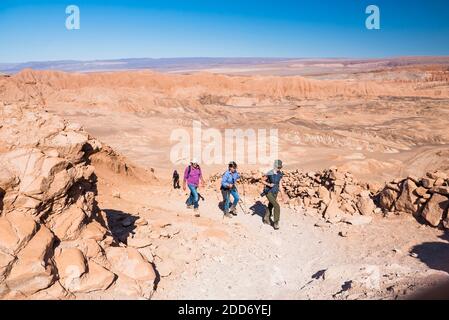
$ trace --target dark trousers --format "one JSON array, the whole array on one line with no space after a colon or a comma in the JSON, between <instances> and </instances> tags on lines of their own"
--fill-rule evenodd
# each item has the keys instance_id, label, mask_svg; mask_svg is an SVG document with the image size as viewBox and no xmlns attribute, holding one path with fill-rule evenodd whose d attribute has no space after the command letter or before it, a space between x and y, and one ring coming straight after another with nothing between
<instances>
[{"instance_id":1,"label":"dark trousers","mask_svg":"<svg viewBox=\"0 0 449 320\"><path fill-rule=\"evenodd\" d=\"M180 189L179 178L175 179L177 178L173 179L173 188L176 189Z\"/></svg>"},{"instance_id":2,"label":"dark trousers","mask_svg":"<svg viewBox=\"0 0 449 320\"><path fill-rule=\"evenodd\" d=\"M266 196L269 202L267 212L266 210L266 215L268 215L268 219L270 217L274 208L274 221L275 223L279 222L280 218L280 206L278 202L277 201L277 193L273 194L274 193L269 192Z\"/></svg>"}]
</instances>

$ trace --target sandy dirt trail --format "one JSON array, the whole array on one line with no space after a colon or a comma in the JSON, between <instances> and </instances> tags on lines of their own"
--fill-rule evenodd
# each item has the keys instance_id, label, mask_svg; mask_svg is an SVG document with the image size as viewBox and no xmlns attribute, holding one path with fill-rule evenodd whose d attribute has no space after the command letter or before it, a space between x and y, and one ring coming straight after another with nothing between
<instances>
[{"instance_id":1,"label":"sandy dirt trail","mask_svg":"<svg viewBox=\"0 0 449 320\"><path fill-rule=\"evenodd\" d=\"M283 204L281 216L281 229L277 231L262 223L263 204L259 204L250 209L255 203L253 196L246 196L245 203L251 214L245 214L239 207L238 216L231 219L224 219L218 205L221 200L214 189L202 190L205 201L200 202L201 218L195 218L192 210L185 208L186 193L180 190L171 190L168 185L156 186L128 186L122 189L120 182L108 183L107 189L100 183L99 203L102 208L113 208L146 217L153 226L170 225L178 230L173 236L164 240L155 240L155 261L161 275L154 299L350 299L398 298L413 292L421 285L431 285L449 279L449 239L443 231L421 225L409 216L386 218L376 217L371 224L356 226L343 223L325 224L316 213L303 210L295 211ZM121 199L115 199L109 195L112 190L120 190ZM347 235L342 238L341 232Z\"/></svg>"}]
</instances>

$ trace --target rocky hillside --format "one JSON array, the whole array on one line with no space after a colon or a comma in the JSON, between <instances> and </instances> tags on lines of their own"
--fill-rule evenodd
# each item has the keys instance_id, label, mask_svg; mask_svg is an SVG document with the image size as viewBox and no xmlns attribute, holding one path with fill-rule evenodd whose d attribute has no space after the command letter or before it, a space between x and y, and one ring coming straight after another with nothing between
<instances>
[{"instance_id":1,"label":"rocky hillside","mask_svg":"<svg viewBox=\"0 0 449 320\"><path fill-rule=\"evenodd\" d=\"M70 124L35 107L11 105L1 105L0 116L0 299L47 299L84 297L96 292L96 298L105 297L151 298L156 284L157 272L154 265L135 248L128 247L112 235L106 214L98 207L96 200L97 175L93 163L101 167L130 176L136 175L136 169L109 148L91 137L78 126ZM152 179L151 173L139 172L139 178ZM123 225L131 225L124 220Z\"/></svg>"}]
</instances>

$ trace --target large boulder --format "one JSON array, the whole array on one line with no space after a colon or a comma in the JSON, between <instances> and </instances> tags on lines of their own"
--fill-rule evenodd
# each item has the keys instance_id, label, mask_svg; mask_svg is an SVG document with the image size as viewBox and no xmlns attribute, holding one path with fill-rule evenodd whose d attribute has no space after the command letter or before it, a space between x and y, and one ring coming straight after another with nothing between
<instances>
[{"instance_id":1,"label":"large boulder","mask_svg":"<svg viewBox=\"0 0 449 320\"><path fill-rule=\"evenodd\" d=\"M101 290L106 290L114 281L116 276L104 267L91 260L87 260L83 253L77 248L65 248L55 255L55 259L58 270L61 283L65 289L72 293L88 293Z\"/></svg>"},{"instance_id":2,"label":"large boulder","mask_svg":"<svg viewBox=\"0 0 449 320\"><path fill-rule=\"evenodd\" d=\"M8 287L12 292L16 291L22 294L29 295L35 293L40 290L47 288L54 283L56 277L52 263L50 259L52 255L54 237L51 231L46 227L41 225L39 230L26 246L17 256L17 261L13 266L5 282Z\"/></svg>"},{"instance_id":3,"label":"large boulder","mask_svg":"<svg viewBox=\"0 0 449 320\"><path fill-rule=\"evenodd\" d=\"M429 190L430 193L437 193L442 195L449 196L449 186L436 186L438 187L434 187Z\"/></svg>"},{"instance_id":4,"label":"large boulder","mask_svg":"<svg viewBox=\"0 0 449 320\"><path fill-rule=\"evenodd\" d=\"M359 211L362 215L371 215L373 214L376 207L373 201L370 196L368 192L362 192L360 197L358 199L356 204Z\"/></svg>"},{"instance_id":5,"label":"large boulder","mask_svg":"<svg viewBox=\"0 0 449 320\"><path fill-rule=\"evenodd\" d=\"M111 262L113 272L118 275L118 279L114 289L115 293L120 297L126 297L140 295L146 298L151 298L154 291L154 286L156 278L156 273L151 263L143 257L141 253L136 248L111 247L106 250L107 259Z\"/></svg>"},{"instance_id":6,"label":"large boulder","mask_svg":"<svg viewBox=\"0 0 449 320\"><path fill-rule=\"evenodd\" d=\"M45 146L49 148L53 148L57 150L59 156L67 159L72 162L76 163L82 160L84 156L84 151L83 149L87 143L89 138L87 134L82 132L66 131L62 131L49 139L45 139L44 142Z\"/></svg>"},{"instance_id":7,"label":"large boulder","mask_svg":"<svg viewBox=\"0 0 449 320\"><path fill-rule=\"evenodd\" d=\"M59 250L55 255L55 260L60 280L64 287L65 288L70 291L74 291L75 288L78 289L80 279L87 271L87 263L85 258L83 254L79 249L75 248L65 248Z\"/></svg>"},{"instance_id":8,"label":"large boulder","mask_svg":"<svg viewBox=\"0 0 449 320\"><path fill-rule=\"evenodd\" d=\"M379 195L379 204L381 208L387 211L390 211L394 209L394 205L400 194L399 192L394 190L390 188L384 188L380 194Z\"/></svg>"},{"instance_id":9,"label":"large boulder","mask_svg":"<svg viewBox=\"0 0 449 320\"><path fill-rule=\"evenodd\" d=\"M72 206L61 214L54 216L52 216L49 222L56 236L61 240L74 240L79 237L83 229L86 225L87 216L84 211L76 206Z\"/></svg>"},{"instance_id":10,"label":"large boulder","mask_svg":"<svg viewBox=\"0 0 449 320\"><path fill-rule=\"evenodd\" d=\"M415 190L419 187L410 179L406 179L402 185L402 189L401 194L395 203L395 207L397 211L413 214L416 214L418 207L416 201L418 198L415 193Z\"/></svg>"},{"instance_id":11,"label":"large boulder","mask_svg":"<svg viewBox=\"0 0 449 320\"><path fill-rule=\"evenodd\" d=\"M113 267L112 271L116 273L126 275L126 276L135 280L152 281L156 280L156 274L154 269L152 265L141 255L137 249L128 247L127 248L121 247L111 247L106 250L107 259L111 262Z\"/></svg>"},{"instance_id":12,"label":"large boulder","mask_svg":"<svg viewBox=\"0 0 449 320\"><path fill-rule=\"evenodd\" d=\"M10 254L15 254L27 244L29 240L33 237L37 230L37 224L33 218L23 214L17 212L13 212L4 217L0 217L0 251Z\"/></svg>"},{"instance_id":13,"label":"large boulder","mask_svg":"<svg viewBox=\"0 0 449 320\"><path fill-rule=\"evenodd\" d=\"M440 223L449 206L449 199L445 196L435 193L427 203L424 208L421 214L424 219L432 226L437 227Z\"/></svg>"},{"instance_id":14,"label":"large boulder","mask_svg":"<svg viewBox=\"0 0 449 320\"><path fill-rule=\"evenodd\" d=\"M89 293L91 292L107 290L113 283L116 279L116 275L104 267L94 261L90 260L88 262L88 272L80 279L78 287L73 290L75 292Z\"/></svg>"},{"instance_id":15,"label":"large boulder","mask_svg":"<svg viewBox=\"0 0 449 320\"><path fill-rule=\"evenodd\" d=\"M336 223L341 221L345 214L339 207L336 197L332 197L324 213L324 217L328 222L332 223Z\"/></svg>"}]
</instances>

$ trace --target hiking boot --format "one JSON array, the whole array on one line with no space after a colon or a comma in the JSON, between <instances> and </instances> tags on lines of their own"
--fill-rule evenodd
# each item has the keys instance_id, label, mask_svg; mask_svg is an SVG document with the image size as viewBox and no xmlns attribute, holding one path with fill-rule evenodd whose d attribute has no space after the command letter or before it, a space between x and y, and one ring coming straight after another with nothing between
<instances>
[{"instance_id":1,"label":"hiking boot","mask_svg":"<svg viewBox=\"0 0 449 320\"><path fill-rule=\"evenodd\" d=\"M233 217L230 213L226 213L225 215L224 213L224 217L228 218L232 218Z\"/></svg>"},{"instance_id":2,"label":"hiking boot","mask_svg":"<svg viewBox=\"0 0 449 320\"><path fill-rule=\"evenodd\" d=\"M186 205L187 209L193 209L193 205Z\"/></svg>"},{"instance_id":3,"label":"hiking boot","mask_svg":"<svg viewBox=\"0 0 449 320\"><path fill-rule=\"evenodd\" d=\"M279 230L279 222L275 222L273 225L273 227L275 230Z\"/></svg>"},{"instance_id":4,"label":"hiking boot","mask_svg":"<svg viewBox=\"0 0 449 320\"><path fill-rule=\"evenodd\" d=\"M236 208L233 204L233 206L231 206L230 211L231 214L235 216L237 216Z\"/></svg>"},{"instance_id":5,"label":"hiking boot","mask_svg":"<svg viewBox=\"0 0 449 320\"><path fill-rule=\"evenodd\" d=\"M198 208L194 208L195 217L200 217L199 209Z\"/></svg>"}]
</instances>

